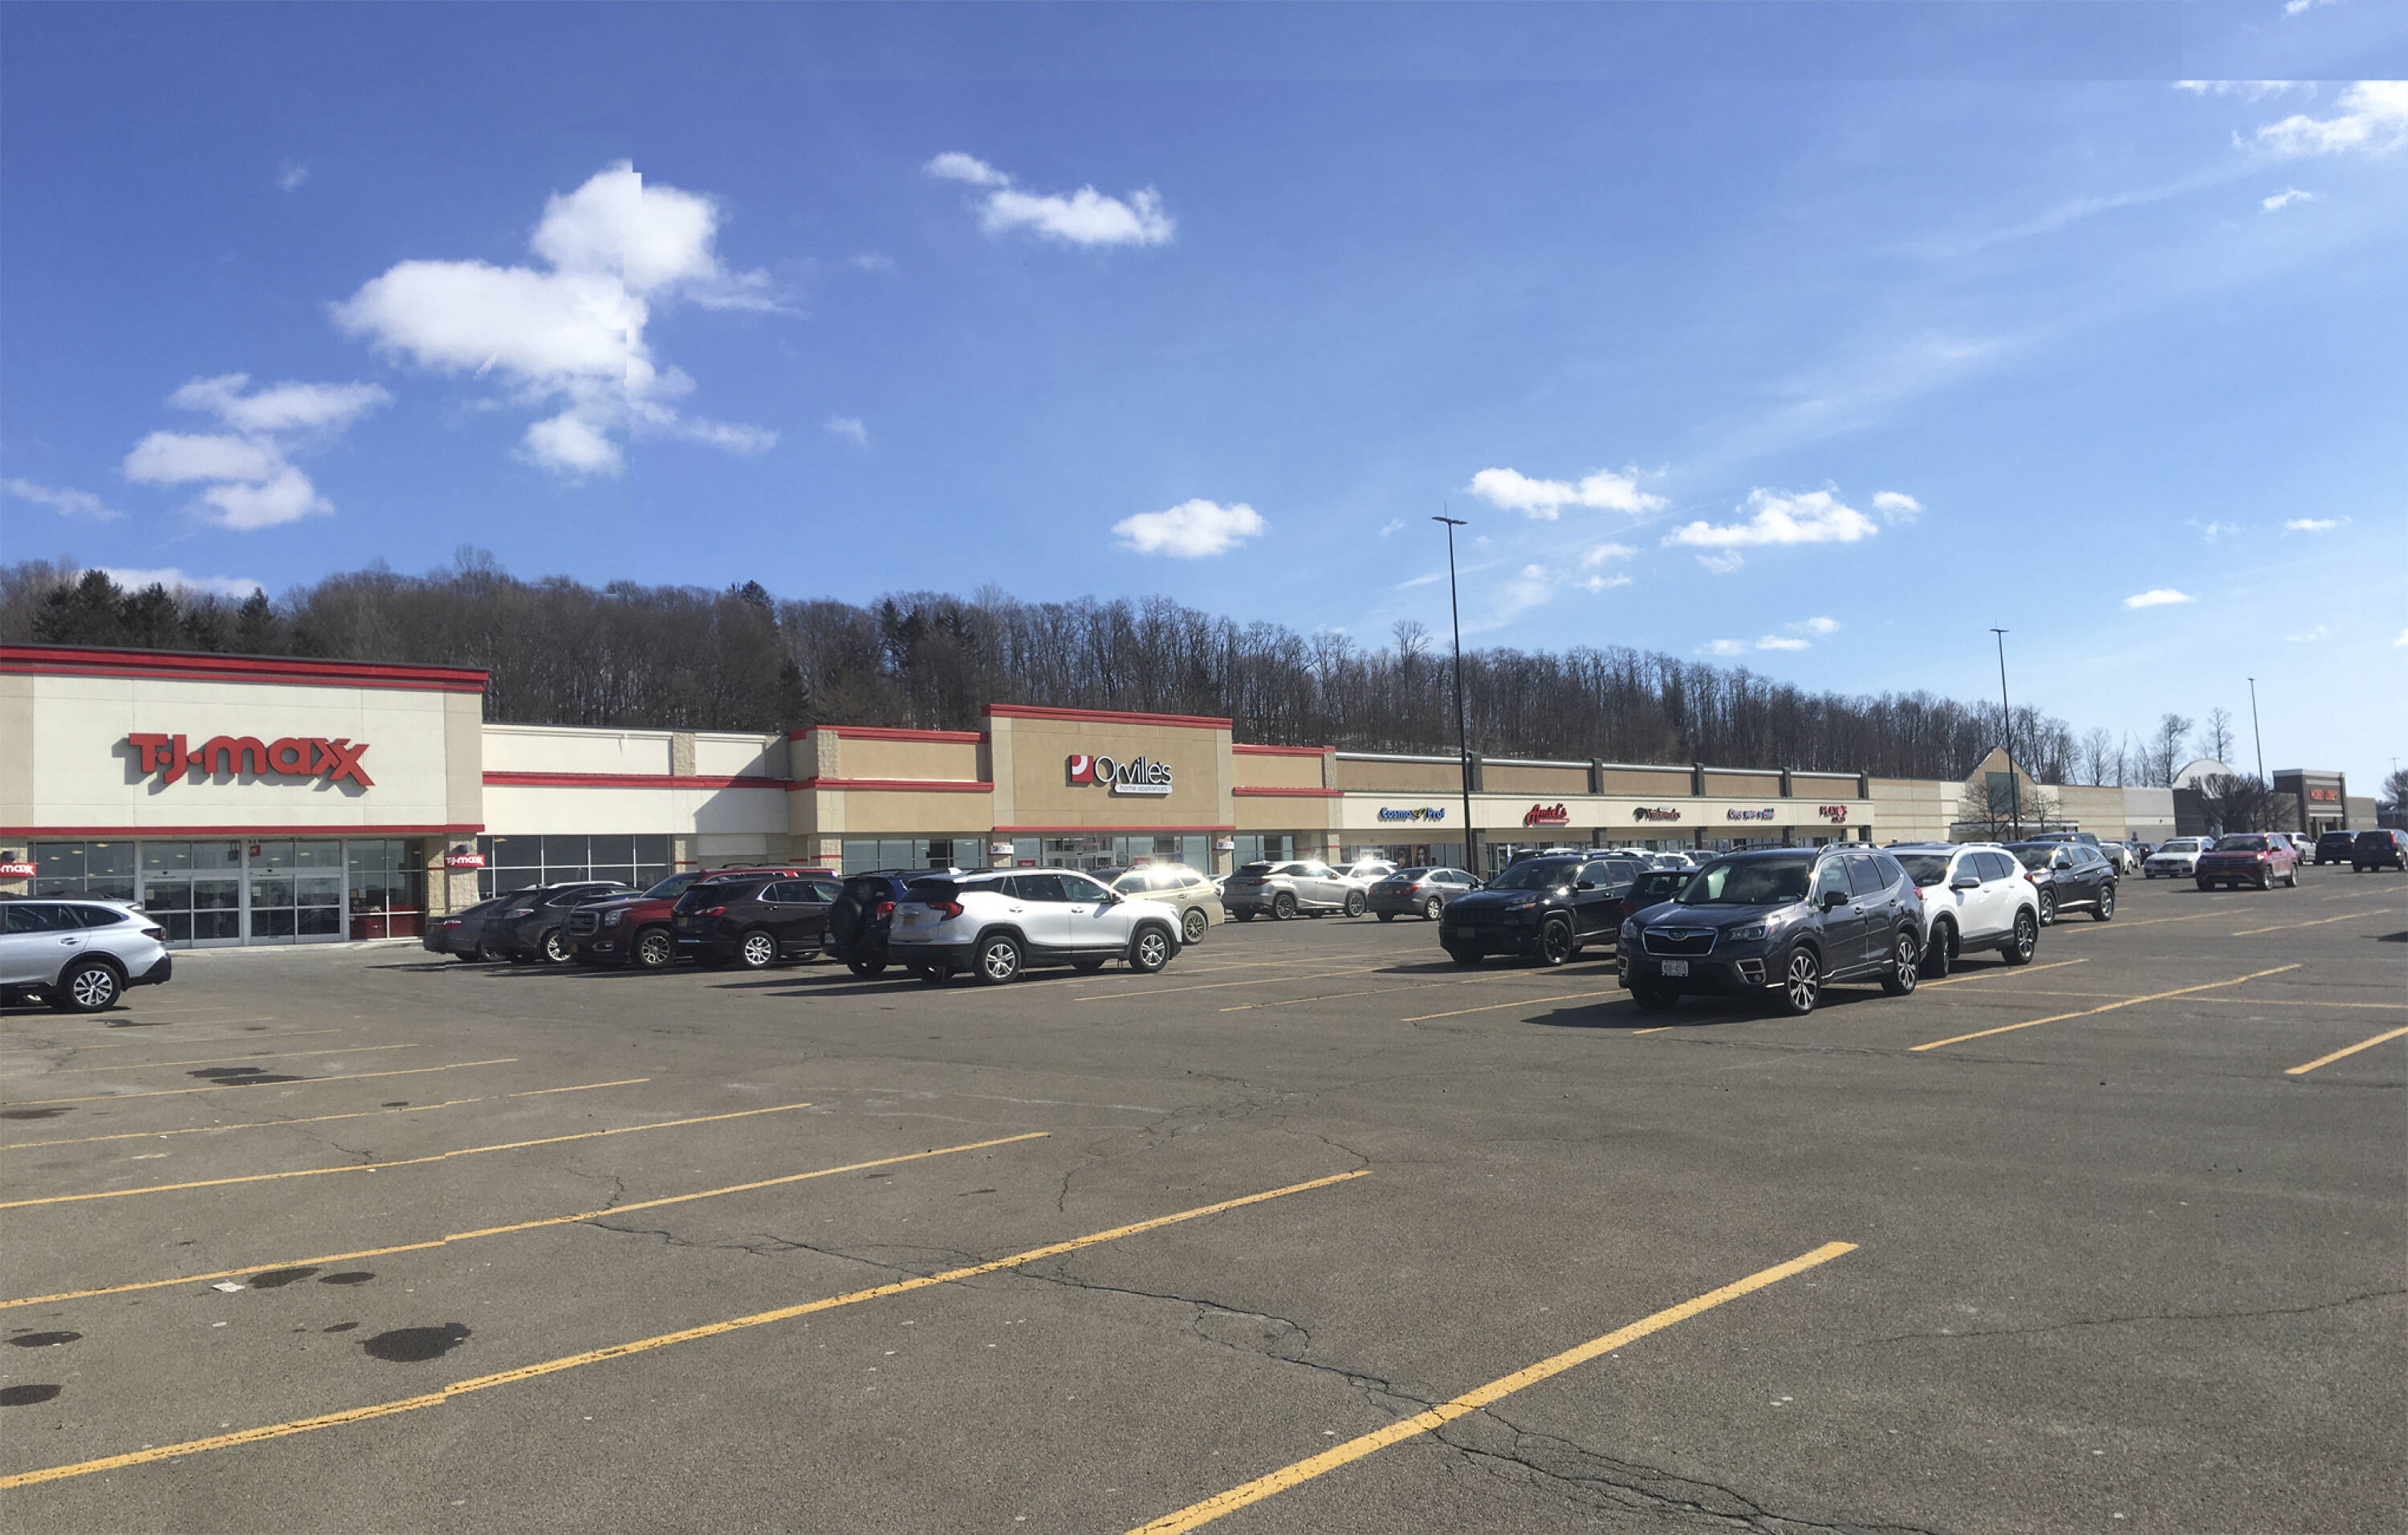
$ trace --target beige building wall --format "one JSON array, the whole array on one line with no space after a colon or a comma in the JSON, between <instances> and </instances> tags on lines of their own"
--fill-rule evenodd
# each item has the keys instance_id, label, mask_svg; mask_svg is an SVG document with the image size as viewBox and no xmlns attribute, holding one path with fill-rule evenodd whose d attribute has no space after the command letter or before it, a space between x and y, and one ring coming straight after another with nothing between
<instances>
[{"instance_id":1,"label":"beige building wall","mask_svg":"<svg viewBox=\"0 0 2408 1535\"><path fill-rule=\"evenodd\" d=\"M1441 794L1461 789L1460 765L1452 758L1437 761L1404 761L1367 760L1340 753L1335 757L1336 787L1397 794Z\"/></svg>"},{"instance_id":2,"label":"beige building wall","mask_svg":"<svg viewBox=\"0 0 2408 1535\"><path fill-rule=\"evenodd\" d=\"M1586 765L1542 765L1492 760L1482 762L1478 782L1484 790L1499 793L1548 796L1586 795L1589 785Z\"/></svg>"},{"instance_id":3,"label":"beige building wall","mask_svg":"<svg viewBox=\"0 0 2408 1535\"><path fill-rule=\"evenodd\" d=\"M1236 745L1232 746L1231 779L1233 787L1326 788L1330 754L1319 749L1261 748Z\"/></svg>"},{"instance_id":4,"label":"beige building wall","mask_svg":"<svg viewBox=\"0 0 2408 1535\"><path fill-rule=\"evenodd\" d=\"M1870 786L1879 813L1885 840L1946 841L1962 799L1964 785L1956 782L1873 778Z\"/></svg>"},{"instance_id":5,"label":"beige building wall","mask_svg":"<svg viewBox=\"0 0 2408 1535\"><path fill-rule=\"evenodd\" d=\"M1220 829L1233 825L1225 779L1229 759L1229 733L1226 722L994 706L989 712L997 829L1071 827L1101 834L1175 827ZM1072 754L1107 755L1123 764L1140 757L1170 768L1170 793L1142 796L1117 793L1102 784L1073 784L1068 767Z\"/></svg>"},{"instance_id":6,"label":"beige building wall","mask_svg":"<svg viewBox=\"0 0 2408 1535\"><path fill-rule=\"evenodd\" d=\"M1600 787L1606 794L1620 795L1685 796L1691 789L1691 775L1687 769L1651 769L1616 767L1602 768Z\"/></svg>"},{"instance_id":7,"label":"beige building wall","mask_svg":"<svg viewBox=\"0 0 2408 1535\"><path fill-rule=\"evenodd\" d=\"M1732 797L1779 796L1781 792L1780 773L1709 768L1704 774L1704 788L1707 795Z\"/></svg>"}]
</instances>

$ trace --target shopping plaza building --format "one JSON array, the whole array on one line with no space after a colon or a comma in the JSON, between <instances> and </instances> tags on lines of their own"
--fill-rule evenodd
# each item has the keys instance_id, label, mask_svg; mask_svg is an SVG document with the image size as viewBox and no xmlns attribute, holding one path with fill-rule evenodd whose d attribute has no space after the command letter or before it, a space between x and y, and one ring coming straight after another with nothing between
<instances>
[{"instance_id":1,"label":"shopping plaza building","mask_svg":"<svg viewBox=\"0 0 2408 1535\"><path fill-rule=\"evenodd\" d=\"M773 735L501 724L483 720L487 674L478 669L43 646L0 646L0 894L79 894L141 901L179 944L283 943L414 936L426 917L525 884L590 878L646 884L679 868L770 861L838 868L1113 865L1173 859L1218 873L1263 856L1464 863L1464 769L1457 758L1239 742L1227 719L989 704L974 732L813 724ZM1472 758L1469 817L1484 870L1542 846L1727 847L1948 838L1971 783L2005 767L1999 753L1963 782L1714 766ZM2049 788L2066 825L2155 840L2177 829L2173 790ZM2372 805L2347 799L2337 775L2316 774L2316 813L2372 825Z\"/></svg>"}]
</instances>

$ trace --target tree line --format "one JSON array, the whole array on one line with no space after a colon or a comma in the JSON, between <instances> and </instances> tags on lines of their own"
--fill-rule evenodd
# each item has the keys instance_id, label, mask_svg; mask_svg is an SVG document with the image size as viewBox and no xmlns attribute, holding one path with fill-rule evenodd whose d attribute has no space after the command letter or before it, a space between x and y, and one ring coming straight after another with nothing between
<instances>
[{"instance_id":1,"label":"tree line","mask_svg":"<svg viewBox=\"0 0 2408 1535\"><path fill-rule=\"evenodd\" d=\"M982 702L1233 717L1240 740L1383 752L1453 753L1456 738L1452 659L1420 623L1404 622L1376 649L1342 634L1231 620L1159 597L1030 603L989 586L973 595L892 593L864 606L831 598L780 600L752 581L723 590L512 577L483 551L463 550L448 567L412 577L377 565L297 586L277 600L152 586L126 591L103 571L36 560L0 567L0 639L476 667L488 670L487 718L505 723L765 732L818 722L922 728L975 728ZM1805 690L1752 672L1633 648L1580 646L1561 651L1475 649L1462 658L1470 749L1484 755L1858 771L1907 778L1963 778L2001 737L1999 710L1919 692L1856 696ZM2167 784L2193 745L2193 721L2172 713L2139 736L2093 729L2078 738L2064 721L2027 704L2013 713L2014 755L2040 782ZM2209 716L2229 737L2229 715Z\"/></svg>"}]
</instances>

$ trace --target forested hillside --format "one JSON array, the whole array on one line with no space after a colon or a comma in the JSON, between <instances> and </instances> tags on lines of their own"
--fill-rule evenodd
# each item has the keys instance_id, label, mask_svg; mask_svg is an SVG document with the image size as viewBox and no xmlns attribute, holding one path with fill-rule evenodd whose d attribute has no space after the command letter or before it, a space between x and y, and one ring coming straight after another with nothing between
<instances>
[{"instance_id":1,"label":"forested hillside","mask_svg":"<svg viewBox=\"0 0 2408 1535\"><path fill-rule=\"evenodd\" d=\"M472 666L492 672L486 714L494 721L759 731L818 721L931 728L973 728L984 701L1233 716L1239 740L1405 753L1454 750L1451 670L1444 638L1408 623L1374 650L1347 636L1232 621L1165 599L1029 603L991 589L968 598L935 593L895 593L864 606L833 599L779 600L753 582L724 590L518 579L473 550L424 577L372 568L329 576L274 601L256 592L246 601L157 587L124 592L104 573L31 561L0 569L0 638ZM1924 694L1854 696L1811 693L1739 669L1617 645L1551 652L1485 649L1464 656L1471 748L1489 754L1863 770L1881 775L1959 778L1998 740L1998 710ZM2045 781L2117 782L2127 753L2091 759L2064 723L2027 707L2016 711L2017 752Z\"/></svg>"}]
</instances>

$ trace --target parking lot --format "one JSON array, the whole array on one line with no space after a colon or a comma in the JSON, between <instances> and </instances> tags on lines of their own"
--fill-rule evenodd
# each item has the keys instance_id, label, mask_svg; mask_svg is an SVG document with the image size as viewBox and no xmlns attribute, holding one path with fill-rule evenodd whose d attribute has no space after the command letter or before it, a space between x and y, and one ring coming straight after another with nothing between
<instances>
[{"instance_id":1,"label":"parking lot","mask_svg":"<svg viewBox=\"0 0 2408 1535\"><path fill-rule=\"evenodd\" d=\"M1157 976L1044 970L1005 988L856 980L835 965L649 973L448 964L409 946L179 954L176 981L89 1019L17 1007L6 1014L6 1499L19 1528L799 1528L838 1531L1801 1529L2312 1531L2399 1528L2408 1396L2401 1092L2408 1080L2408 881L2316 868L2295 890L2212 894L2132 878L2114 923L2060 922L2027 968L1979 956L1905 999L1842 986L1804 1020L1692 998L1670 1015L1640 1013L1598 953L1560 968L1450 965L1425 923L1336 919L1218 927Z\"/></svg>"}]
</instances>

